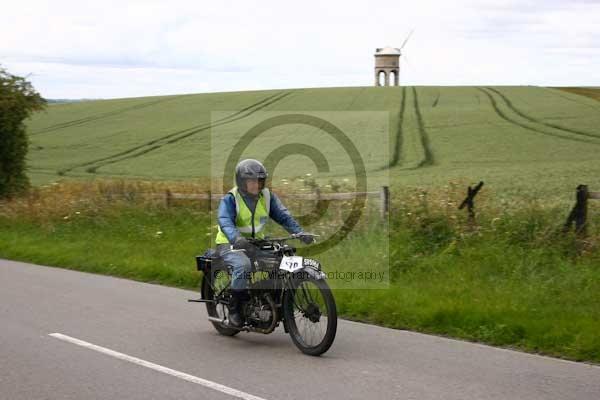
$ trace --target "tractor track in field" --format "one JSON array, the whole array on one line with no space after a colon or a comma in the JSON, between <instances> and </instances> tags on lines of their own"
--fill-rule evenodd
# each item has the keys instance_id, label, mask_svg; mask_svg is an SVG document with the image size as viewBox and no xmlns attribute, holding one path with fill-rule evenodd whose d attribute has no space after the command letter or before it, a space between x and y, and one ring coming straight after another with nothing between
<instances>
[{"instance_id":1,"label":"tractor track in field","mask_svg":"<svg viewBox=\"0 0 600 400\"><path fill-rule=\"evenodd\" d=\"M419 104L418 99L418 95L417 91L415 87L413 87L413 99L416 117L417 117L417 122L420 141L424 152L424 158L419 163L416 168L422 168L420 167L430 166L435 164L435 158L432 150L430 145L429 138L428 134L425 128L425 124L421 113Z\"/></svg>"},{"instance_id":2,"label":"tractor track in field","mask_svg":"<svg viewBox=\"0 0 600 400\"><path fill-rule=\"evenodd\" d=\"M415 112L417 124L418 137L423 153L423 157L416 166L401 169L405 170L413 170L428 166L431 166L435 164L435 157L430 145L429 138L421 112L418 100L418 94L416 88L412 86L413 101L413 105ZM403 87L402 94L402 98L395 146L392 159L391 159L388 167L380 168L380 170L387 169L397 166L401 166L403 162L401 153L403 148L404 127L404 123L406 107L406 102L407 94L406 87Z\"/></svg>"},{"instance_id":3,"label":"tractor track in field","mask_svg":"<svg viewBox=\"0 0 600 400\"><path fill-rule=\"evenodd\" d=\"M586 96L574 93L573 92L563 91L561 89L553 88L549 88L547 87L543 89L545 89L556 96L560 97L564 99L595 110L600 112L600 104L598 105L593 105L570 97L564 94L565 92L575 96L579 96L585 98L586 98Z\"/></svg>"},{"instance_id":4,"label":"tractor track in field","mask_svg":"<svg viewBox=\"0 0 600 400\"><path fill-rule=\"evenodd\" d=\"M339 112L346 111L352 111L349 109L351 109L358 99L364 92L367 88L362 88L350 101L347 106L340 110L338 110ZM289 132L289 136L294 137L298 132L302 130L306 126L300 125L293 130ZM324 122L319 124L316 128L317 130L321 130L323 126L324 126L326 122ZM388 168L386 167L388 166L381 168L382 169Z\"/></svg>"},{"instance_id":5,"label":"tractor track in field","mask_svg":"<svg viewBox=\"0 0 600 400\"><path fill-rule=\"evenodd\" d=\"M361 88L361 89L354 97L350 102L345 108L346 111L350 111L351 107L353 107L356 102L361 95L365 92L366 88Z\"/></svg>"},{"instance_id":6,"label":"tractor track in field","mask_svg":"<svg viewBox=\"0 0 600 400\"><path fill-rule=\"evenodd\" d=\"M211 129L211 128L227 124L243 119L288 96L291 92L287 92L267 102L260 102L260 105L244 115L239 115L241 112L237 112L214 123L207 126L189 131L179 136L174 137L161 144L156 144L149 148L145 149L133 154L126 155L117 159L109 160L91 168L87 172L94 173L100 167L122 161L128 159L135 158L163 147L163 146L172 144L201 132ZM232 117L237 114L239 116Z\"/></svg>"},{"instance_id":7,"label":"tractor track in field","mask_svg":"<svg viewBox=\"0 0 600 400\"><path fill-rule=\"evenodd\" d=\"M531 131L558 138L566 140L580 142L597 145L600 145L600 143L585 139L576 137L569 137L559 134L536 128L529 126L510 117L504 112L500 109L496 100L489 91L483 88L476 88L478 90L486 95L490 101L497 115L509 123Z\"/></svg>"},{"instance_id":8,"label":"tractor track in field","mask_svg":"<svg viewBox=\"0 0 600 400\"><path fill-rule=\"evenodd\" d=\"M396 138L393 151L392 157L389 162L387 166L382 166L376 170L379 171L391 168L402 164L401 158L401 154L403 145L403 125L405 113L406 103L406 87L403 87L401 96L402 96L398 120Z\"/></svg>"},{"instance_id":9,"label":"tractor track in field","mask_svg":"<svg viewBox=\"0 0 600 400\"><path fill-rule=\"evenodd\" d=\"M204 123L184 129L173 132L161 137L130 148L112 155L104 157L83 163L77 164L58 171L59 176L78 168L87 166L86 172L91 173L95 173L100 167L128 159L138 157L160 148L166 145L175 143L181 140L214 127L226 124L245 118L262 109L288 96L292 92L284 92L269 96L240 110L226 117L221 118L213 123Z\"/></svg>"},{"instance_id":10,"label":"tractor track in field","mask_svg":"<svg viewBox=\"0 0 600 400\"><path fill-rule=\"evenodd\" d=\"M436 107L438 105L439 101L441 95L439 91L438 90L437 95L433 103L432 104L432 108Z\"/></svg>"},{"instance_id":11,"label":"tractor track in field","mask_svg":"<svg viewBox=\"0 0 600 400\"><path fill-rule=\"evenodd\" d=\"M495 93L501 97L510 109L522 117L534 123L540 124L552 128L574 134L593 138L600 139L600 136L595 134L571 128L565 127L555 124L546 122L535 118L527 114L515 107L509 98L504 94L498 90L490 87L486 88Z\"/></svg>"},{"instance_id":12,"label":"tractor track in field","mask_svg":"<svg viewBox=\"0 0 600 400\"><path fill-rule=\"evenodd\" d=\"M153 106L162 103L175 100L185 96L176 96L164 99L155 100L111 111L97 114L82 118L52 125L29 134L31 136L35 136L41 134L55 131L61 129L84 125L84 124L117 115L127 112Z\"/></svg>"},{"instance_id":13,"label":"tractor track in field","mask_svg":"<svg viewBox=\"0 0 600 400\"><path fill-rule=\"evenodd\" d=\"M50 168L34 167L28 166L27 169L28 171L32 171L39 174L53 175L54 176L56 175L56 171L54 169Z\"/></svg>"}]
</instances>

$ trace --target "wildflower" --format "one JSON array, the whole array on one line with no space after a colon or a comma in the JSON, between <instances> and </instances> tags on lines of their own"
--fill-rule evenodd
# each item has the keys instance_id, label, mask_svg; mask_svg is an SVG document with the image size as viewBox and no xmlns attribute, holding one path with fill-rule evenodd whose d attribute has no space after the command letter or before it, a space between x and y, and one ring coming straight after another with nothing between
<instances>
[{"instance_id":1,"label":"wildflower","mask_svg":"<svg viewBox=\"0 0 600 400\"><path fill-rule=\"evenodd\" d=\"M69 216L64 216L63 218L64 220L68 220L69 218Z\"/></svg>"},{"instance_id":2,"label":"wildflower","mask_svg":"<svg viewBox=\"0 0 600 400\"><path fill-rule=\"evenodd\" d=\"M313 174L310 173L306 173L306 176L310 176Z\"/></svg>"},{"instance_id":3,"label":"wildflower","mask_svg":"<svg viewBox=\"0 0 600 400\"><path fill-rule=\"evenodd\" d=\"M79 215L82 214L78 211L76 211L75 214Z\"/></svg>"},{"instance_id":4,"label":"wildflower","mask_svg":"<svg viewBox=\"0 0 600 400\"><path fill-rule=\"evenodd\" d=\"M163 232L162 231L158 231L155 233L155 237L160 238L162 236Z\"/></svg>"}]
</instances>

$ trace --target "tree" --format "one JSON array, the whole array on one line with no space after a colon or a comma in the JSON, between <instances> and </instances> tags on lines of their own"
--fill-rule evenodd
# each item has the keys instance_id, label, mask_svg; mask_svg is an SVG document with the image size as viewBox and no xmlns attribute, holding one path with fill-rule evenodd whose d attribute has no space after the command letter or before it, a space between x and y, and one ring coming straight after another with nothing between
<instances>
[{"instance_id":1,"label":"tree","mask_svg":"<svg viewBox=\"0 0 600 400\"><path fill-rule=\"evenodd\" d=\"M25 78L12 75L0 66L0 198L9 198L26 190L30 185L26 172L26 157L28 149L28 139L24 123L25 119L29 117L33 111L45 108L46 102L41 96Z\"/></svg>"}]
</instances>

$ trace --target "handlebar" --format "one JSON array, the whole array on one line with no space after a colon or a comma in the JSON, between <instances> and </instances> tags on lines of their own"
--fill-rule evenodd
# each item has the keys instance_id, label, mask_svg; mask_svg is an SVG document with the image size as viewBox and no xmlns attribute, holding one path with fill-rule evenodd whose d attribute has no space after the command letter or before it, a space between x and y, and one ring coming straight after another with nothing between
<instances>
[{"instance_id":1,"label":"handlebar","mask_svg":"<svg viewBox=\"0 0 600 400\"><path fill-rule=\"evenodd\" d=\"M252 244L257 247L267 244L282 243L288 240L296 239L300 239L301 237L308 236L313 237L318 237L321 235L306 232L293 234L285 237L276 237L274 238L266 237L262 239L251 238L247 238L248 242ZM230 251L235 252L246 252L247 249L235 249L233 245L230 245Z\"/></svg>"},{"instance_id":2,"label":"handlebar","mask_svg":"<svg viewBox=\"0 0 600 400\"><path fill-rule=\"evenodd\" d=\"M267 236L266 237L262 239L248 238L248 241L252 243L278 242L282 242L287 240L298 239L299 239L304 236L317 237L321 235L305 232L304 233L300 233L292 234L288 236L284 237L279 237L271 238Z\"/></svg>"}]
</instances>

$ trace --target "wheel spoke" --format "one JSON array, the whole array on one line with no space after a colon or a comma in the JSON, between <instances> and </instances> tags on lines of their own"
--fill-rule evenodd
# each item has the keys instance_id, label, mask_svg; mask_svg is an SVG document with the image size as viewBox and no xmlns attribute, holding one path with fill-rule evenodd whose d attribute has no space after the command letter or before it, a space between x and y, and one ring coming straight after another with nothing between
<instances>
[{"instance_id":1,"label":"wheel spoke","mask_svg":"<svg viewBox=\"0 0 600 400\"><path fill-rule=\"evenodd\" d=\"M310 347L318 346L324 339L327 329L328 320L327 315L327 307L320 289L312 281L302 281L293 293L293 314L300 340Z\"/></svg>"}]
</instances>

